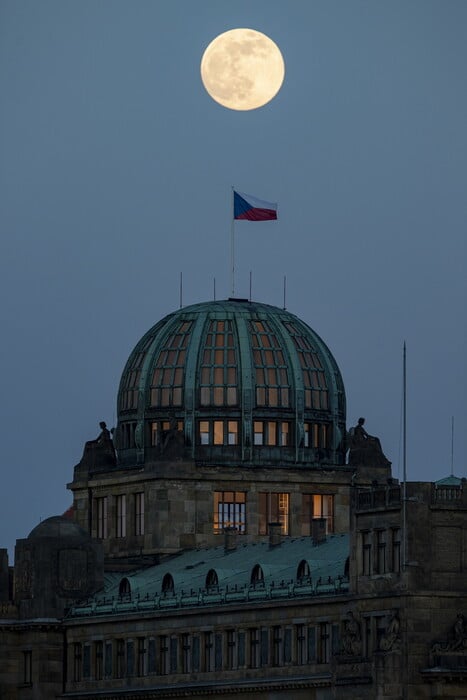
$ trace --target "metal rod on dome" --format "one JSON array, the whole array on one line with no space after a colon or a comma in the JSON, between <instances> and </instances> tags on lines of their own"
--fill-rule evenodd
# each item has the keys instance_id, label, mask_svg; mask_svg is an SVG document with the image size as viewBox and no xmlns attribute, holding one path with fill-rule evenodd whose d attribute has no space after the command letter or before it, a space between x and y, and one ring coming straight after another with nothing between
<instances>
[{"instance_id":1,"label":"metal rod on dome","mask_svg":"<svg viewBox=\"0 0 467 700\"><path fill-rule=\"evenodd\" d=\"M214 276L213 283L213 289L214 297L214 301L216 301L216 279Z\"/></svg>"},{"instance_id":2,"label":"metal rod on dome","mask_svg":"<svg viewBox=\"0 0 467 700\"><path fill-rule=\"evenodd\" d=\"M252 299L252 271L250 271L249 276L249 300L251 303Z\"/></svg>"},{"instance_id":3,"label":"metal rod on dome","mask_svg":"<svg viewBox=\"0 0 467 700\"><path fill-rule=\"evenodd\" d=\"M286 307L286 275L284 275L283 282L283 308L285 311Z\"/></svg>"},{"instance_id":4,"label":"metal rod on dome","mask_svg":"<svg viewBox=\"0 0 467 700\"><path fill-rule=\"evenodd\" d=\"M179 295L179 300L180 308L182 308L183 304L183 274L184 273L180 272Z\"/></svg>"}]
</instances>

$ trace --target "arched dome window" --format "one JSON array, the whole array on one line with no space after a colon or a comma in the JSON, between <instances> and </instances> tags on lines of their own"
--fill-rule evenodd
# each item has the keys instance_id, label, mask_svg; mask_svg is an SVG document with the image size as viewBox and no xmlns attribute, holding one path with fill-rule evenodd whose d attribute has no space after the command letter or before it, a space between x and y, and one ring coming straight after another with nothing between
<instances>
[{"instance_id":1,"label":"arched dome window","mask_svg":"<svg viewBox=\"0 0 467 700\"><path fill-rule=\"evenodd\" d=\"M200 398L200 406L236 406L238 402L238 392L237 388L238 382L236 345L233 333L232 322L228 320L213 320L209 324L205 342L201 365Z\"/></svg>"},{"instance_id":2,"label":"arched dome window","mask_svg":"<svg viewBox=\"0 0 467 700\"><path fill-rule=\"evenodd\" d=\"M119 594L120 598L131 598L131 586L129 580L125 577L120 581L119 590Z\"/></svg>"},{"instance_id":3,"label":"arched dome window","mask_svg":"<svg viewBox=\"0 0 467 700\"><path fill-rule=\"evenodd\" d=\"M256 406L289 407L290 401L289 381L286 361L280 343L268 324L265 320L255 320L250 322L251 341L256 380Z\"/></svg>"},{"instance_id":4,"label":"arched dome window","mask_svg":"<svg viewBox=\"0 0 467 700\"><path fill-rule=\"evenodd\" d=\"M167 338L158 355L152 377L150 396L150 405L156 407L181 406L183 402L183 393L184 375L186 363L186 350L189 343L192 327L192 321L182 321Z\"/></svg>"},{"instance_id":5,"label":"arched dome window","mask_svg":"<svg viewBox=\"0 0 467 700\"><path fill-rule=\"evenodd\" d=\"M170 573L166 573L168 574L165 574L162 582L162 592L165 593L173 593L174 591L174 581L173 577Z\"/></svg>"},{"instance_id":6,"label":"arched dome window","mask_svg":"<svg viewBox=\"0 0 467 700\"><path fill-rule=\"evenodd\" d=\"M304 581L311 578L310 575L310 568L308 563L306 560L302 560L299 564L297 570L297 581Z\"/></svg>"},{"instance_id":7,"label":"arched dome window","mask_svg":"<svg viewBox=\"0 0 467 700\"><path fill-rule=\"evenodd\" d=\"M255 585L254 586L263 584L264 586L264 574L262 568L259 564L258 564L254 566L254 567L251 574L251 585Z\"/></svg>"},{"instance_id":8,"label":"arched dome window","mask_svg":"<svg viewBox=\"0 0 467 700\"><path fill-rule=\"evenodd\" d=\"M206 579L206 588L210 588L214 587L218 585L218 577L217 573L214 569L210 569L207 574Z\"/></svg>"}]
</instances>

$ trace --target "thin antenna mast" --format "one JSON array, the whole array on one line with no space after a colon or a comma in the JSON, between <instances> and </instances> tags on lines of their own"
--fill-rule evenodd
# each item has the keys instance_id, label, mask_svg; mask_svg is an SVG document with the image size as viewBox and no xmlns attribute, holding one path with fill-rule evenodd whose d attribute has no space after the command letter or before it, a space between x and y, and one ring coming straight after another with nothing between
<instances>
[{"instance_id":1,"label":"thin antenna mast","mask_svg":"<svg viewBox=\"0 0 467 700\"><path fill-rule=\"evenodd\" d=\"M250 269L249 278L249 300L251 303L252 299L252 272Z\"/></svg>"},{"instance_id":2,"label":"thin antenna mast","mask_svg":"<svg viewBox=\"0 0 467 700\"><path fill-rule=\"evenodd\" d=\"M451 476L455 475L454 474L453 466L454 464L454 416L452 416L451 421Z\"/></svg>"},{"instance_id":3,"label":"thin antenna mast","mask_svg":"<svg viewBox=\"0 0 467 700\"><path fill-rule=\"evenodd\" d=\"M286 307L286 275L284 275L283 282L283 308L285 311Z\"/></svg>"},{"instance_id":4,"label":"thin antenna mast","mask_svg":"<svg viewBox=\"0 0 467 700\"><path fill-rule=\"evenodd\" d=\"M406 407L406 401L407 397L406 390L406 343L404 340L403 351L403 493L402 491L403 505L402 517L403 519L403 541L402 564L403 571L406 571L407 561L407 504L407 489L406 485L407 479L407 430Z\"/></svg>"},{"instance_id":5,"label":"thin antenna mast","mask_svg":"<svg viewBox=\"0 0 467 700\"><path fill-rule=\"evenodd\" d=\"M216 279L214 276L213 283L213 287L214 301L216 301Z\"/></svg>"},{"instance_id":6,"label":"thin antenna mast","mask_svg":"<svg viewBox=\"0 0 467 700\"><path fill-rule=\"evenodd\" d=\"M180 308L182 308L183 304L183 274L184 273L180 272L180 276L179 295L180 299L179 300Z\"/></svg>"}]
</instances>

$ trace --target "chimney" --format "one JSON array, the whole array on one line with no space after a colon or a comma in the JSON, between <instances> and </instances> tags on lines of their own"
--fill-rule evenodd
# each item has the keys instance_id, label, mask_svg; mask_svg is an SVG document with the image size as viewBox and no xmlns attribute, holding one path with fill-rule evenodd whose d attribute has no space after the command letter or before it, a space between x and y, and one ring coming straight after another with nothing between
<instances>
[{"instance_id":1,"label":"chimney","mask_svg":"<svg viewBox=\"0 0 467 700\"><path fill-rule=\"evenodd\" d=\"M237 536L238 530L234 527L225 527L224 530L224 548L225 554L237 550Z\"/></svg>"},{"instance_id":2,"label":"chimney","mask_svg":"<svg viewBox=\"0 0 467 700\"><path fill-rule=\"evenodd\" d=\"M326 541L326 518L313 518L311 531L312 539L314 544L319 544Z\"/></svg>"},{"instance_id":3,"label":"chimney","mask_svg":"<svg viewBox=\"0 0 467 700\"><path fill-rule=\"evenodd\" d=\"M269 542L269 547L272 548L280 545L282 541L282 524L277 522L273 522L268 524Z\"/></svg>"}]
</instances>

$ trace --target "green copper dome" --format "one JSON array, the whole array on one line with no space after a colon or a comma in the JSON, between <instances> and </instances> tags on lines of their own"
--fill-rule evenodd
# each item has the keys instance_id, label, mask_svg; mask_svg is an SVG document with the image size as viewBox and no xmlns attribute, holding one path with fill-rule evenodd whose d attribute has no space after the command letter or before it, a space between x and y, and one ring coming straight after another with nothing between
<instances>
[{"instance_id":1,"label":"green copper dome","mask_svg":"<svg viewBox=\"0 0 467 700\"><path fill-rule=\"evenodd\" d=\"M116 442L120 462L126 464L162 459L190 459L209 464L227 464L244 463L256 466L301 464L310 466L328 463L344 465L345 393L339 369L328 347L309 326L288 311L268 305L244 300L231 299L201 303L183 308L163 318L146 333L133 350L123 372L118 395L118 422Z\"/></svg>"}]
</instances>

